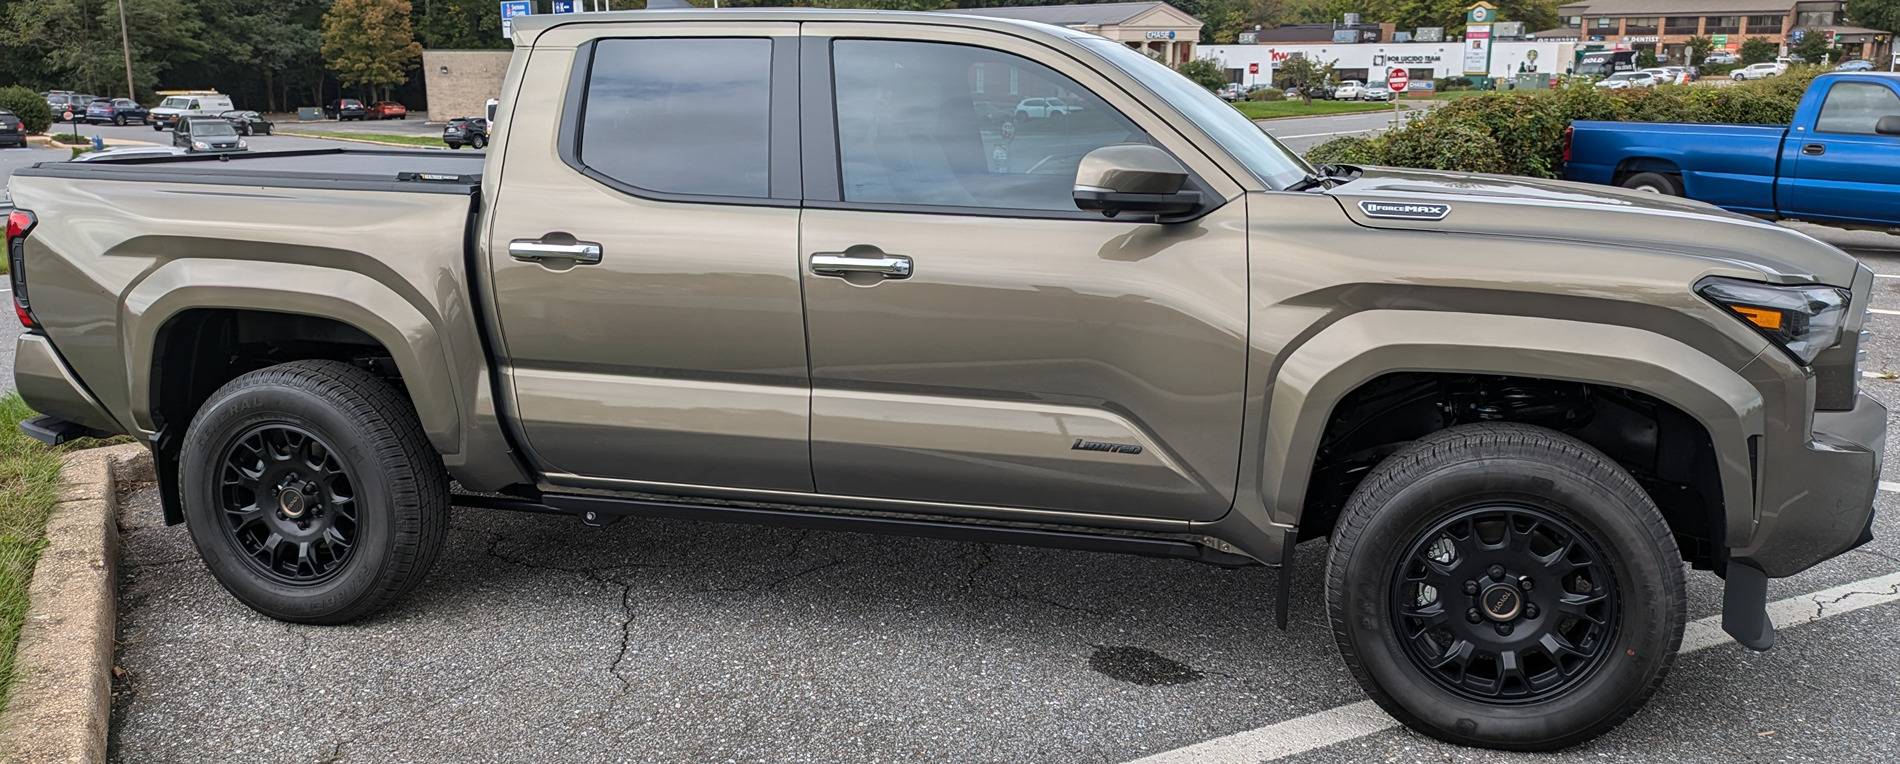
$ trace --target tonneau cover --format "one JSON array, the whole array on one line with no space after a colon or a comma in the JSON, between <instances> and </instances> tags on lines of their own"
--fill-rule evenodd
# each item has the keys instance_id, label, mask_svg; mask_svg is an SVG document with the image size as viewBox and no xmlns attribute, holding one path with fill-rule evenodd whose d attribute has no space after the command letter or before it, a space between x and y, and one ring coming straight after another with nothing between
<instances>
[{"instance_id":1,"label":"tonneau cover","mask_svg":"<svg viewBox=\"0 0 1900 764\"><path fill-rule=\"evenodd\" d=\"M485 155L479 152L457 152L424 150L328 148L322 149L169 156L137 156L81 162L41 162L13 173L19 176L39 176L84 179L195 183L273 187L338 188L416 192L470 193L478 188Z\"/></svg>"}]
</instances>

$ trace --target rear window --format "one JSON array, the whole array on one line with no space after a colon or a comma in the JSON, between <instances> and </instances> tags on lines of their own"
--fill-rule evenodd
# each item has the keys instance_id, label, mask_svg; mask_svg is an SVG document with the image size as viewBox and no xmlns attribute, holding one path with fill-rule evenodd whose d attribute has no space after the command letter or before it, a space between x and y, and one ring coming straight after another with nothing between
<instances>
[{"instance_id":1,"label":"rear window","mask_svg":"<svg viewBox=\"0 0 1900 764\"><path fill-rule=\"evenodd\" d=\"M763 38L695 38L691 39L616 39L597 42L583 108L579 144L579 161L589 169L636 188L668 193L736 197L768 196L769 107L771 40Z\"/></svg>"}]
</instances>

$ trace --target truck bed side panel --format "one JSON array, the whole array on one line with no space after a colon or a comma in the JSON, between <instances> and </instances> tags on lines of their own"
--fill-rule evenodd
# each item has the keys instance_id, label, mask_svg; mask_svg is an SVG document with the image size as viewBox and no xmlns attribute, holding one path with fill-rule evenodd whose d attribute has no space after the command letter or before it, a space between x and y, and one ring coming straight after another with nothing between
<instances>
[{"instance_id":1,"label":"truck bed side panel","mask_svg":"<svg viewBox=\"0 0 1900 764\"><path fill-rule=\"evenodd\" d=\"M1573 124L1571 159L1565 170L1565 178L1595 183L1617 184L1620 170L1671 169L1680 172L1686 196L1739 212L1772 215L1775 210L1774 188L1783 127L1762 126L1580 121Z\"/></svg>"}]
</instances>

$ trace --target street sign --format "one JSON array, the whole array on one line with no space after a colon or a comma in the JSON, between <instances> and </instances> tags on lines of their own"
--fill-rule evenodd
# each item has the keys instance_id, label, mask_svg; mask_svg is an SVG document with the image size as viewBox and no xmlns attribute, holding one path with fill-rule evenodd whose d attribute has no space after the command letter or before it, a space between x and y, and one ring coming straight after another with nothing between
<instances>
[{"instance_id":1,"label":"street sign","mask_svg":"<svg viewBox=\"0 0 1900 764\"><path fill-rule=\"evenodd\" d=\"M1248 74L1257 75L1260 70L1260 66L1258 62L1249 63Z\"/></svg>"},{"instance_id":2,"label":"street sign","mask_svg":"<svg viewBox=\"0 0 1900 764\"><path fill-rule=\"evenodd\" d=\"M552 0L552 14L569 14L582 12L582 9L580 0Z\"/></svg>"},{"instance_id":3,"label":"street sign","mask_svg":"<svg viewBox=\"0 0 1900 764\"><path fill-rule=\"evenodd\" d=\"M74 121L75 114L70 108L62 112L61 121L70 122Z\"/></svg>"},{"instance_id":4,"label":"street sign","mask_svg":"<svg viewBox=\"0 0 1900 764\"><path fill-rule=\"evenodd\" d=\"M500 11L502 30L502 34L504 38L512 39L512 19L518 16L527 16L533 14L533 3L529 0L503 0L500 4Z\"/></svg>"},{"instance_id":5,"label":"street sign","mask_svg":"<svg viewBox=\"0 0 1900 764\"><path fill-rule=\"evenodd\" d=\"M1388 75L1386 81L1388 88L1395 93L1402 93L1406 91L1409 85L1409 74L1407 70L1400 68L1393 68Z\"/></svg>"}]
</instances>

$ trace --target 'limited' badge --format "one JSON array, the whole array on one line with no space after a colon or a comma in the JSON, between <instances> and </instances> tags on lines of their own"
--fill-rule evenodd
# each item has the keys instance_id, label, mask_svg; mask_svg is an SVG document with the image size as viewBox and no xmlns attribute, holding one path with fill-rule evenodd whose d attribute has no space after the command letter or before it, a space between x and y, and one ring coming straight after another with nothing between
<instances>
[{"instance_id":1,"label":"'limited' badge","mask_svg":"<svg viewBox=\"0 0 1900 764\"><path fill-rule=\"evenodd\" d=\"M1370 217L1435 221L1445 219L1451 210L1450 205L1433 203L1361 201L1359 205L1363 212Z\"/></svg>"}]
</instances>

